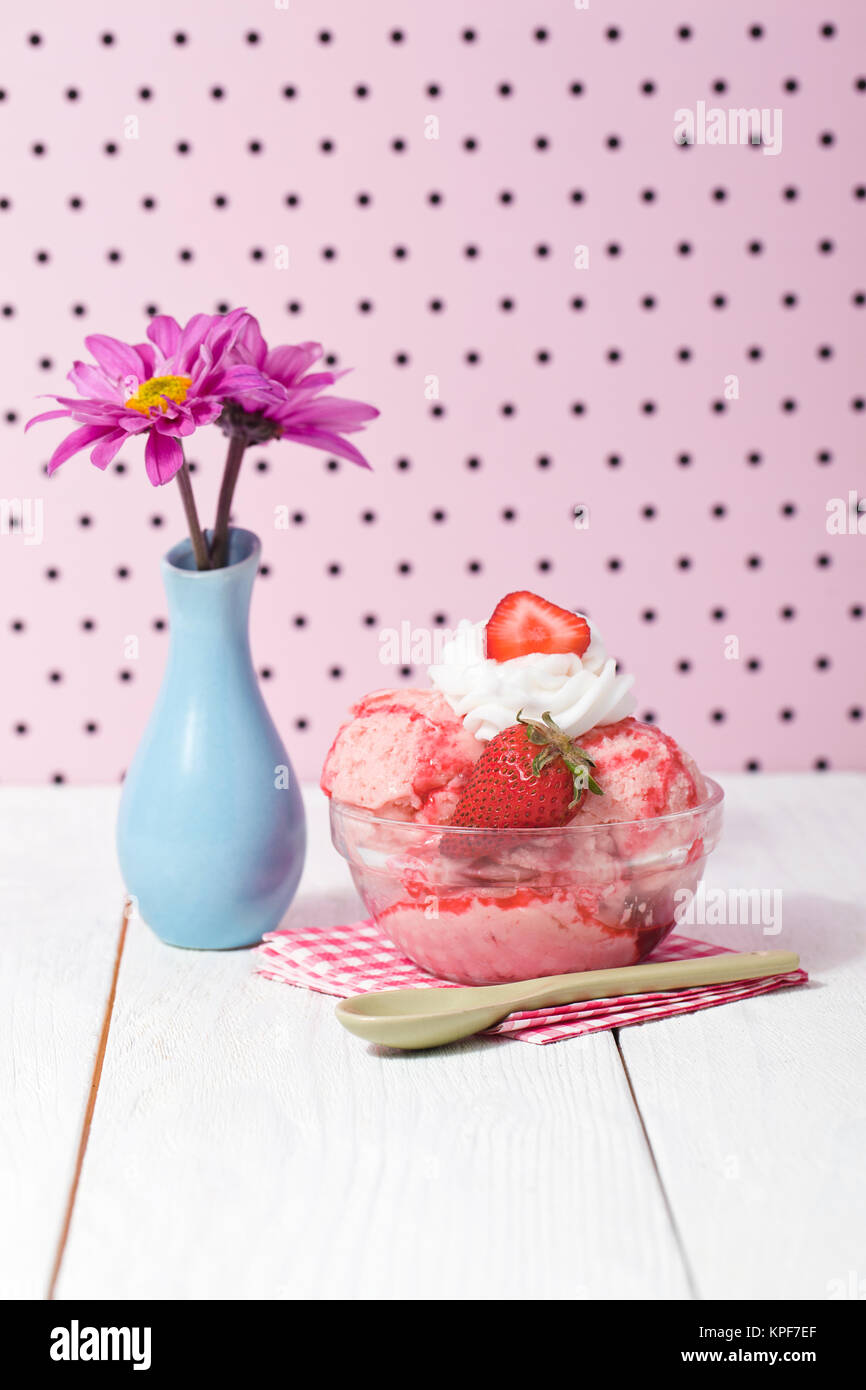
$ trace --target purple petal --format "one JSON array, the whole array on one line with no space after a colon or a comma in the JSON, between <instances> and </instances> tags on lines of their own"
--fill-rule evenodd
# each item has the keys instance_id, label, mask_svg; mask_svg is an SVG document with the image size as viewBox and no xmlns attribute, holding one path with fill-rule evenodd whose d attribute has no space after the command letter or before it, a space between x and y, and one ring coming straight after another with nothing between
<instances>
[{"instance_id":1,"label":"purple petal","mask_svg":"<svg viewBox=\"0 0 866 1390\"><path fill-rule=\"evenodd\" d=\"M31 426L42 421L63 417L68 418L70 414L69 410L64 409L45 412L28 420L25 426L25 433L29 430Z\"/></svg>"},{"instance_id":2,"label":"purple petal","mask_svg":"<svg viewBox=\"0 0 866 1390\"><path fill-rule=\"evenodd\" d=\"M294 383L290 385L282 385L282 389L286 392L288 399L298 398L303 399L319 393L330 386L334 385L338 378L346 374L350 369L345 369L344 371L311 373L300 378Z\"/></svg>"},{"instance_id":3,"label":"purple petal","mask_svg":"<svg viewBox=\"0 0 866 1390\"><path fill-rule=\"evenodd\" d=\"M87 336L85 344L96 360L110 378L118 381L129 375L135 376L139 381L146 379L144 365L135 349L119 340L109 336L96 334Z\"/></svg>"},{"instance_id":4,"label":"purple petal","mask_svg":"<svg viewBox=\"0 0 866 1390\"><path fill-rule=\"evenodd\" d=\"M137 412L127 409L122 403L89 398L54 396L53 400L64 409L64 413L83 423L101 424L106 428L122 427L122 422L130 417L134 417L147 423L146 419Z\"/></svg>"},{"instance_id":5,"label":"purple petal","mask_svg":"<svg viewBox=\"0 0 866 1390\"><path fill-rule=\"evenodd\" d=\"M189 368L195 365L195 361L200 348L212 327L215 316L202 313L193 316L183 328L176 348L174 366L178 373L189 374Z\"/></svg>"},{"instance_id":6,"label":"purple petal","mask_svg":"<svg viewBox=\"0 0 866 1390\"><path fill-rule=\"evenodd\" d=\"M212 390L223 398L229 398L250 412L264 410L274 418L288 407L287 390L279 383L262 375L255 367L237 364L224 370L213 384Z\"/></svg>"},{"instance_id":7,"label":"purple petal","mask_svg":"<svg viewBox=\"0 0 866 1390\"><path fill-rule=\"evenodd\" d=\"M151 421L152 426L161 436L170 437L187 437L196 431L196 423L185 411L172 415L162 415Z\"/></svg>"},{"instance_id":8,"label":"purple petal","mask_svg":"<svg viewBox=\"0 0 866 1390\"><path fill-rule=\"evenodd\" d=\"M104 371L100 368L84 362L76 361L66 377L75 387L81 396L107 400L117 401L119 395L116 383L108 379Z\"/></svg>"},{"instance_id":9,"label":"purple petal","mask_svg":"<svg viewBox=\"0 0 866 1390\"><path fill-rule=\"evenodd\" d=\"M105 435L92 451L90 457L93 464L100 469L104 470L127 441L129 436L123 430L117 430Z\"/></svg>"},{"instance_id":10,"label":"purple petal","mask_svg":"<svg viewBox=\"0 0 866 1390\"><path fill-rule=\"evenodd\" d=\"M189 406L189 412L197 427L208 424L216 419L221 412L223 403L221 400L193 400Z\"/></svg>"},{"instance_id":11,"label":"purple petal","mask_svg":"<svg viewBox=\"0 0 866 1390\"><path fill-rule=\"evenodd\" d=\"M97 426L87 425L76 430L65 439L55 450L48 462L47 471L49 476L63 463L72 456L103 436L105 432L104 428Z\"/></svg>"},{"instance_id":12,"label":"purple petal","mask_svg":"<svg viewBox=\"0 0 866 1390\"><path fill-rule=\"evenodd\" d=\"M272 349L267 354L263 368L266 374L273 377L287 386L294 385L300 377L316 362L323 356L323 349L320 343L309 341L296 345L286 345Z\"/></svg>"},{"instance_id":13,"label":"purple petal","mask_svg":"<svg viewBox=\"0 0 866 1390\"><path fill-rule=\"evenodd\" d=\"M325 430L296 430L290 427L284 430L283 437L322 450L331 454L348 460L366 469L371 469L371 466L360 452L351 444L340 436Z\"/></svg>"},{"instance_id":14,"label":"purple petal","mask_svg":"<svg viewBox=\"0 0 866 1390\"><path fill-rule=\"evenodd\" d=\"M123 406L97 400L72 398L56 397L57 404L65 408L73 419L81 423L98 425L105 429L121 427L123 418L128 415L135 415L136 412L125 410Z\"/></svg>"},{"instance_id":15,"label":"purple petal","mask_svg":"<svg viewBox=\"0 0 866 1390\"><path fill-rule=\"evenodd\" d=\"M242 351L257 367L261 367L267 356L268 349L257 319L249 314L242 331L232 348L236 352Z\"/></svg>"},{"instance_id":16,"label":"purple petal","mask_svg":"<svg viewBox=\"0 0 866 1390\"><path fill-rule=\"evenodd\" d=\"M297 389L318 392L330 385L334 384L340 379L349 374L353 369L348 368L320 373L312 373L305 375L297 385Z\"/></svg>"},{"instance_id":17,"label":"purple petal","mask_svg":"<svg viewBox=\"0 0 866 1390\"><path fill-rule=\"evenodd\" d=\"M133 410L126 410L119 413L117 418L112 422L114 426L124 431L127 435L131 436L152 428L154 422L147 416Z\"/></svg>"},{"instance_id":18,"label":"purple petal","mask_svg":"<svg viewBox=\"0 0 866 1390\"><path fill-rule=\"evenodd\" d=\"M156 430L151 430L148 436L145 452L145 464L148 477L152 484L156 486L163 485L172 479L183 464L183 450L177 438L161 434Z\"/></svg>"},{"instance_id":19,"label":"purple petal","mask_svg":"<svg viewBox=\"0 0 866 1390\"><path fill-rule=\"evenodd\" d=\"M220 389L223 393L246 392L256 389L260 389L273 395L283 396L283 390L278 383L274 383L255 366L247 364L235 364L223 370L220 379Z\"/></svg>"},{"instance_id":20,"label":"purple petal","mask_svg":"<svg viewBox=\"0 0 866 1390\"><path fill-rule=\"evenodd\" d=\"M188 394L188 398L199 398L217 395L224 395L222 388L224 369L220 361L214 362L209 344L204 344L200 352L197 368L193 369L192 382Z\"/></svg>"},{"instance_id":21,"label":"purple petal","mask_svg":"<svg viewBox=\"0 0 866 1390\"><path fill-rule=\"evenodd\" d=\"M164 359L168 359L174 356L181 336L180 326L174 318L168 315L158 315L151 320L146 331L148 337L158 348Z\"/></svg>"},{"instance_id":22,"label":"purple petal","mask_svg":"<svg viewBox=\"0 0 866 1390\"><path fill-rule=\"evenodd\" d=\"M135 345L135 349L142 361L146 372L146 380L156 375L156 352L152 343L140 343Z\"/></svg>"},{"instance_id":23,"label":"purple petal","mask_svg":"<svg viewBox=\"0 0 866 1390\"><path fill-rule=\"evenodd\" d=\"M376 408L359 401L334 396L319 396L312 400L300 402L296 410L292 411L292 424L296 420L303 425L332 427L342 432L351 432L362 427L363 423L377 417L380 412Z\"/></svg>"},{"instance_id":24,"label":"purple petal","mask_svg":"<svg viewBox=\"0 0 866 1390\"><path fill-rule=\"evenodd\" d=\"M259 367L263 364L267 355L267 347L258 322L246 309L235 309L218 321L220 327L215 327L211 342L214 358L218 360L221 356L230 356L240 361Z\"/></svg>"}]
</instances>

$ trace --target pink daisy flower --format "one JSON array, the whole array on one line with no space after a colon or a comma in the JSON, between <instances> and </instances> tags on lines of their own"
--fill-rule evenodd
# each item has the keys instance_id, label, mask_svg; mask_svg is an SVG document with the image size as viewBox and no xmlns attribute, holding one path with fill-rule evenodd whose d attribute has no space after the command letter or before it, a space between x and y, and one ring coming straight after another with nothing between
<instances>
[{"instance_id":1,"label":"pink daisy flower","mask_svg":"<svg viewBox=\"0 0 866 1390\"><path fill-rule=\"evenodd\" d=\"M311 341L269 349L253 319L238 337L233 355L241 361L227 370L225 380L226 404L219 423L224 432L249 444L265 442L273 438L287 439L329 452L365 468L371 467L359 450L342 436L360 431L366 423L380 415L378 409L362 402L322 393L348 371L310 371L323 355L322 345Z\"/></svg>"},{"instance_id":2,"label":"pink daisy flower","mask_svg":"<svg viewBox=\"0 0 866 1390\"><path fill-rule=\"evenodd\" d=\"M53 397L62 408L42 413L29 421L27 427L44 420L67 417L80 425L56 448L47 465L49 475L78 451L90 448L91 463L103 470L133 435L146 434L145 467L152 485L163 485L172 479L184 463L181 439L218 418L223 408L227 369L239 343L261 336L253 318L242 308L225 315L196 314L182 328L173 317L163 315L153 318L146 331L149 342L131 345L106 335L90 335L85 342L96 363L76 362L68 377L79 393L79 397Z\"/></svg>"}]
</instances>

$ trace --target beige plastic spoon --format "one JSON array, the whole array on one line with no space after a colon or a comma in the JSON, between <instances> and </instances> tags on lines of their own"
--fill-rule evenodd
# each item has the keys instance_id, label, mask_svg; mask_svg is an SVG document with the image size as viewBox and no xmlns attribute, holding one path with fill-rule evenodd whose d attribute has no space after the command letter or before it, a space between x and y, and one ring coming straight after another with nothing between
<instances>
[{"instance_id":1,"label":"beige plastic spoon","mask_svg":"<svg viewBox=\"0 0 866 1390\"><path fill-rule=\"evenodd\" d=\"M366 1041L402 1049L421 1049L444 1045L492 1027L513 1012L622 995L712 985L788 973L799 968L799 955L786 951L727 953L702 958L647 964L534 979L513 983L482 987L411 989L367 993L341 1000L336 1008L337 1018L347 1030Z\"/></svg>"}]
</instances>

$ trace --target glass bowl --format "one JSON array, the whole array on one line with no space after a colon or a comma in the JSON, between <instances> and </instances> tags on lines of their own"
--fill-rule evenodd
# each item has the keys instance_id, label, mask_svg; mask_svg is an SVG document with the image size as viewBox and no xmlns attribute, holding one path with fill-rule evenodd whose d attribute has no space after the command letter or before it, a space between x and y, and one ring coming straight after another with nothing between
<instances>
[{"instance_id":1,"label":"glass bowl","mask_svg":"<svg viewBox=\"0 0 866 1390\"><path fill-rule=\"evenodd\" d=\"M353 881L370 915L400 951L431 974L464 984L487 984L625 965L641 960L668 935L696 888L721 831L723 789L707 778L708 799L695 808L657 818L592 826L569 825L541 830L494 830L440 826L381 818L334 800L329 804L333 845L349 863Z\"/></svg>"}]
</instances>

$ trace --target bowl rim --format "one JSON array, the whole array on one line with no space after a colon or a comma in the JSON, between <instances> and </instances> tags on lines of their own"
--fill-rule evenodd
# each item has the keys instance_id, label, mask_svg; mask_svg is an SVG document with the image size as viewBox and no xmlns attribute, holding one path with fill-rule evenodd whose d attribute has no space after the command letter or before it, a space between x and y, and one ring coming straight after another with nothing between
<instances>
[{"instance_id":1,"label":"bowl rim","mask_svg":"<svg viewBox=\"0 0 866 1390\"><path fill-rule=\"evenodd\" d=\"M707 813L721 806L725 798L724 788L713 777L703 776L709 794L704 801L693 807L659 816L631 820L578 825L572 823L559 826L506 829L502 828L466 827L377 816L363 808L343 802L336 798L329 798L331 812L367 825L378 826L394 831L401 827L410 827L432 833L439 832L461 836L502 834L531 837L542 835L564 836L571 835L589 835L614 830L684 823L690 818Z\"/></svg>"}]
</instances>

